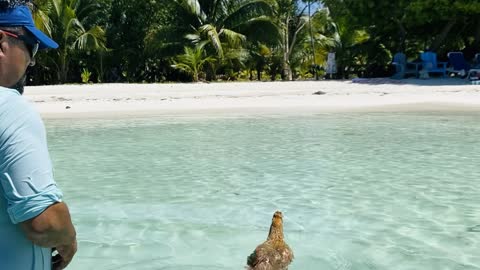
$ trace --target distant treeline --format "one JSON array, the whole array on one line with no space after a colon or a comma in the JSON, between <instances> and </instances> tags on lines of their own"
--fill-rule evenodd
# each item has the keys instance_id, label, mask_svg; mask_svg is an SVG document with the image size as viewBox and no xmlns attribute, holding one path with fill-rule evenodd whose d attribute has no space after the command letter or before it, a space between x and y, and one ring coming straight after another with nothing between
<instances>
[{"instance_id":1,"label":"distant treeline","mask_svg":"<svg viewBox=\"0 0 480 270\"><path fill-rule=\"evenodd\" d=\"M386 76L391 73L390 63L394 52L404 52L413 61L421 51L430 50L437 52L440 58L445 58L448 51L463 51L467 59L480 51L480 0L329 0L317 1L277 0L35 0L34 18L37 26L54 38L60 45L59 50L51 50L38 56L37 65L29 71L29 84L47 84L93 82L147 82L215 80L290 80L320 77L325 74L327 52L336 52L338 78Z\"/></svg>"}]
</instances>

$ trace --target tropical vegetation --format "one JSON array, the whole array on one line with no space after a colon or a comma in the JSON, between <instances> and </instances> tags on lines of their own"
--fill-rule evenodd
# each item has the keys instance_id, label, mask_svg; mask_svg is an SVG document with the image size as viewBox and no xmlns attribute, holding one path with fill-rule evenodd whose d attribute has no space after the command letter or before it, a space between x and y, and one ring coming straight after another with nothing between
<instances>
[{"instance_id":1,"label":"tropical vegetation","mask_svg":"<svg viewBox=\"0 0 480 270\"><path fill-rule=\"evenodd\" d=\"M34 0L34 18L37 26L59 43L60 48L39 54L36 66L29 70L29 84L46 84L96 82L141 82L192 81L269 80L319 79L323 76L328 52L335 52L338 70L337 78L387 76L391 73L391 61L393 53L404 52L413 61L421 51L431 50L437 52L440 58L445 58L448 51L462 51L467 58L471 58L480 51L480 2L476 0L305 0L147 0L141 1L117 0Z\"/></svg>"}]
</instances>

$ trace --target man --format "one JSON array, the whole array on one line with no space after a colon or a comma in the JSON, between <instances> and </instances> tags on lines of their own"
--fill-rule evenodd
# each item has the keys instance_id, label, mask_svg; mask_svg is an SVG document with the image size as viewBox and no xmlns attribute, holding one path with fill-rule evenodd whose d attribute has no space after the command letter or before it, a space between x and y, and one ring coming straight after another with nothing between
<instances>
[{"instance_id":1,"label":"man","mask_svg":"<svg viewBox=\"0 0 480 270\"><path fill-rule=\"evenodd\" d=\"M71 261L77 249L76 234L67 206L62 200L62 195L53 178L53 171L47 147L44 125L39 115L26 101L22 96L26 68L36 63L34 59L37 49L58 48L57 44L34 26L31 13L26 1L0 0L0 269L13 270L64 269ZM55 249L57 254L52 258L52 253Z\"/></svg>"}]
</instances>

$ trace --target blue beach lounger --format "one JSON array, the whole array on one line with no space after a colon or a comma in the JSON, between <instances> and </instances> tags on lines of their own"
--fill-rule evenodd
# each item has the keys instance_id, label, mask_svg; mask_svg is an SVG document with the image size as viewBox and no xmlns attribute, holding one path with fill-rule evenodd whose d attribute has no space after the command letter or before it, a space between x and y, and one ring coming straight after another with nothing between
<instances>
[{"instance_id":1,"label":"blue beach lounger","mask_svg":"<svg viewBox=\"0 0 480 270\"><path fill-rule=\"evenodd\" d=\"M419 63L416 63L408 62L404 53L396 53L393 58L392 64L393 66L394 64L396 73L392 76L392 79L402 79L409 74L412 74L416 76L414 77L418 77L419 65Z\"/></svg>"},{"instance_id":2,"label":"blue beach lounger","mask_svg":"<svg viewBox=\"0 0 480 270\"><path fill-rule=\"evenodd\" d=\"M450 52L447 54L449 61L449 68L446 70L450 73L455 73L463 77L467 74L470 68L470 64L466 61L462 52Z\"/></svg>"},{"instance_id":3,"label":"blue beach lounger","mask_svg":"<svg viewBox=\"0 0 480 270\"><path fill-rule=\"evenodd\" d=\"M442 74L443 77L446 77L447 69L447 62L437 62L437 54L433 52L423 52L425 53L421 53L420 57L422 61L422 69L426 70L429 74L432 73L438 73Z\"/></svg>"},{"instance_id":4,"label":"blue beach lounger","mask_svg":"<svg viewBox=\"0 0 480 270\"><path fill-rule=\"evenodd\" d=\"M480 68L480 53L477 53L474 58L473 61L473 68Z\"/></svg>"}]
</instances>

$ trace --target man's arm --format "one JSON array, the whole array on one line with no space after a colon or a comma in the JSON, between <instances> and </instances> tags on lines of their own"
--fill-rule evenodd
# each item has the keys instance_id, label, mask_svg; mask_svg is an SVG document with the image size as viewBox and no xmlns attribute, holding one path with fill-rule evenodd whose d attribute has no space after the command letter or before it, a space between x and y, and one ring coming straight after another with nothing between
<instances>
[{"instance_id":1,"label":"man's arm","mask_svg":"<svg viewBox=\"0 0 480 270\"><path fill-rule=\"evenodd\" d=\"M13 224L19 224L26 236L35 245L48 248L55 248L58 252L58 256L52 259L54 269L63 269L71 260L77 249L76 238L76 233L71 220L68 208L62 201L63 194L56 184L53 177L53 170L47 145L45 128L39 114L22 98L15 93L10 95L6 107L2 107L2 120L8 128L0 133L0 152L3 156L4 161L0 166L0 184L3 189L3 194L7 201L7 212Z\"/></svg>"},{"instance_id":2,"label":"man's arm","mask_svg":"<svg viewBox=\"0 0 480 270\"><path fill-rule=\"evenodd\" d=\"M60 256L59 260L54 262L54 269L64 269L71 261L77 250L76 233L75 229L71 221L70 214L67 205L63 201L50 206L38 216L20 223L21 228L25 231L26 236L35 244L39 246L55 248Z\"/></svg>"},{"instance_id":3,"label":"man's arm","mask_svg":"<svg viewBox=\"0 0 480 270\"><path fill-rule=\"evenodd\" d=\"M25 232L28 239L29 239L36 245L44 247L54 247L72 244L76 238L76 233L73 225L71 221L70 214L66 204L62 202L53 204L40 214L33 218L20 223L20 225Z\"/></svg>"}]
</instances>

